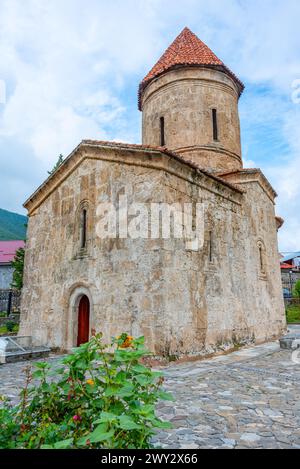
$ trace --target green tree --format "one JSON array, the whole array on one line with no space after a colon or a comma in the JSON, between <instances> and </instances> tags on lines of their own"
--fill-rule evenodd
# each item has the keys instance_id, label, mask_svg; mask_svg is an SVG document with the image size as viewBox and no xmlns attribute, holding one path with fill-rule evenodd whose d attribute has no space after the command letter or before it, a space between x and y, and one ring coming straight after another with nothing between
<instances>
[{"instance_id":1,"label":"green tree","mask_svg":"<svg viewBox=\"0 0 300 469\"><path fill-rule=\"evenodd\" d=\"M294 287L293 294L294 297L299 298L300 298L300 278L296 283Z\"/></svg>"},{"instance_id":2,"label":"green tree","mask_svg":"<svg viewBox=\"0 0 300 469\"><path fill-rule=\"evenodd\" d=\"M23 281L24 263L25 249L23 248L19 248L16 252L12 265L14 269L13 274L13 280L11 286L13 288L18 289L16 290L21 290L23 286Z\"/></svg>"},{"instance_id":3,"label":"green tree","mask_svg":"<svg viewBox=\"0 0 300 469\"><path fill-rule=\"evenodd\" d=\"M61 166L64 160L64 158L62 154L60 154L56 163L51 171L48 171L48 174L51 175Z\"/></svg>"}]
</instances>

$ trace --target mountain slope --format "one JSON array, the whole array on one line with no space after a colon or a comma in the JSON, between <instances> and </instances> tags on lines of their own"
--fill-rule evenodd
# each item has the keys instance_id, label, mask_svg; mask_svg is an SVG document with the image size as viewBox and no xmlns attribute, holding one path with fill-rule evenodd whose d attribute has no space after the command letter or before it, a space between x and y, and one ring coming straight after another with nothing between
<instances>
[{"instance_id":1,"label":"mountain slope","mask_svg":"<svg viewBox=\"0 0 300 469\"><path fill-rule=\"evenodd\" d=\"M26 229L25 225L27 222L27 217L22 215L17 214L0 208L0 241L13 240L22 240L26 238Z\"/></svg>"}]
</instances>

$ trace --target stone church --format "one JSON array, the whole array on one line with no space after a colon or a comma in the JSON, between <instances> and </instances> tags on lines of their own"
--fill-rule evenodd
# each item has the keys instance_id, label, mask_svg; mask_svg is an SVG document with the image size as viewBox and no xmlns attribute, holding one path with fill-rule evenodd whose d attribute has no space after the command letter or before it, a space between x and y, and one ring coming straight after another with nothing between
<instances>
[{"instance_id":1,"label":"stone church","mask_svg":"<svg viewBox=\"0 0 300 469\"><path fill-rule=\"evenodd\" d=\"M93 330L101 331L107 341L113 335L127 332L134 336L145 335L147 347L158 355L204 354L235 345L274 339L281 335L286 326L282 294L277 241L277 231L284 221L274 214L276 193L260 169L245 169L242 162L238 102L245 87L228 67L189 29L185 28L139 85L138 106L142 114L142 145L90 140L83 140L64 161L62 165L38 188L25 203L29 218L21 312L20 335L31 335L35 342L68 351L88 340ZM202 250L187 249L183 239L160 237L156 239L123 237L101 238L96 233L98 203L106 201L116 204L123 193L130 203L148 204L205 203L204 240Z\"/></svg>"}]
</instances>

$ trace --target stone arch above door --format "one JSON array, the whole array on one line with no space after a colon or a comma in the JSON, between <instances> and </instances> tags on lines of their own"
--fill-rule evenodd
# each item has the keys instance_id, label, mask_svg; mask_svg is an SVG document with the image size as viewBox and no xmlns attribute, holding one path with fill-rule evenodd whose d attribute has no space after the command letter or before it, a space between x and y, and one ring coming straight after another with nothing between
<instances>
[{"instance_id":1,"label":"stone arch above door","mask_svg":"<svg viewBox=\"0 0 300 469\"><path fill-rule=\"evenodd\" d=\"M91 331L93 327L93 303L92 296L90 290L88 286L81 284L73 286L70 292L69 300L69 304L67 326L67 349L71 350L72 348L77 346L78 324L78 310L80 301L83 296L87 297L89 301L89 336L91 336Z\"/></svg>"}]
</instances>

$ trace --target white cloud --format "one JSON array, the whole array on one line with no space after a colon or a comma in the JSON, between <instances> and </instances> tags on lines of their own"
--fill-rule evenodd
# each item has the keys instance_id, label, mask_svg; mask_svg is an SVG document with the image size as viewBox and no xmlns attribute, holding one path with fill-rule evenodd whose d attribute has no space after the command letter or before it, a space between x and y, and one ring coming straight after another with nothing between
<instances>
[{"instance_id":1,"label":"white cloud","mask_svg":"<svg viewBox=\"0 0 300 469\"><path fill-rule=\"evenodd\" d=\"M289 144L290 151L285 163L278 166L272 166L272 162L268 170L269 175L279 195L277 202L277 212L285 219L285 223L279 233L279 243L282 251L288 251L299 250L300 242L300 185L299 181L300 169L300 105L293 105L293 111L286 114L283 129L286 139Z\"/></svg>"},{"instance_id":2,"label":"white cloud","mask_svg":"<svg viewBox=\"0 0 300 469\"><path fill-rule=\"evenodd\" d=\"M291 105L292 82L300 78L300 44L299 25L300 5L298 0L251 0L177 0L113 0L52 0L48 2L40 0L0 0L0 80L5 80L7 96L6 106L0 105L0 187L10 188L1 193L0 206L18 210L23 201L41 181L42 176L54 163L59 153L68 154L82 138L112 139L127 141L139 141L140 119L136 106L137 84L183 27L187 25L217 53L234 72L250 85L241 102L242 135L245 166L261 166L279 193L278 212L287 220L280 236L282 250L300 249L299 228L299 158L300 124L299 105ZM268 87L268 93L257 92L256 85ZM269 154L272 147L272 157L267 161L262 152ZM27 169L29 163L35 167L30 176ZM13 172L13 163L17 169Z\"/></svg>"},{"instance_id":3,"label":"white cloud","mask_svg":"<svg viewBox=\"0 0 300 469\"><path fill-rule=\"evenodd\" d=\"M243 159L243 164L244 168L255 168L257 167L256 163L252 160L248 160L244 158Z\"/></svg>"}]
</instances>

